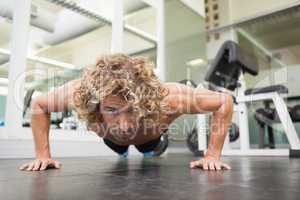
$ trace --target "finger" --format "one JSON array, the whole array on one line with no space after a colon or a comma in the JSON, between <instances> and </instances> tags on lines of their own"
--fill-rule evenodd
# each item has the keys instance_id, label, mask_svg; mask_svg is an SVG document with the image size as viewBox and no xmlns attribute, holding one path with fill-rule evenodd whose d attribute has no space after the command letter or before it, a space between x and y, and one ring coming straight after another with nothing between
<instances>
[{"instance_id":1,"label":"finger","mask_svg":"<svg viewBox=\"0 0 300 200\"><path fill-rule=\"evenodd\" d=\"M220 162L216 162L215 165L215 169L217 170L221 170L221 163Z\"/></svg>"},{"instance_id":2,"label":"finger","mask_svg":"<svg viewBox=\"0 0 300 200\"><path fill-rule=\"evenodd\" d=\"M33 170L35 170L33 171L39 170L41 163L40 159L39 161L38 159L34 164Z\"/></svg>"},{"instance_id":3,"label":"finger","mask_svg":"<svg viewBox=\"0 0 300 200\"><path fill-rule=\"evenodd\" d=\"M193 162L190 162L190 168L195 168L196 164L195 165L195 161L191 161Z\"/></svg>"},{"instance_id":4,"label":"finger","mask_svg":"<svg viewBox=\"0 0 300 200\"><path fill-rule=\"evenodd\" d=\"M41 171L46 169L48 165L48 161L46 160L42 161L42 163L40 169Z\"/></svg>"},{"instance_id":5,"label":"finger","mask_svg":"<svg viewBox=\"0 0 300 200\"><path fill-rule=\"evenodd\" d=\"M48 164L47 168L56 168L55 165L55 161L54 160L50 160L49 162L48 160Z\"/></svg>"},{"instance_id":6,"label":"finger","mask_svg":"<svg viewBox=\"0 0 300 200\"><path fill-rule=\"evenodd\" d=\"M193 168L202 168L203 166L203 160L197 160L199 161L194 161L193 164L194 165Z\"/></svg>"},{"instance_id":7,"label":"finger","mask_svg":"<svg viewBox=\"0 0 300 200\"><path fill-rule=\"evenodd\" d=\"M231 168L228 164L222 163L222 168L226 170L231 170Z\"/></svg>"},{"instance_id":8,"label":"finger","mask_svg":"<svg viewBox=\"0 0 300 200\"><path fill-rule=\"evenodd\" d=\"M54 161L54 166L56 169L60 169L61 168L61 164L57 161Z\"/></svg>"},{"instance_id":9,"label":"finger","mask_svg":"<svg viewBox=\"0 0 300 200\"><path fill-rule=\"evenodd\" d=\"M27 163L25 164L24 164L18 168L21 170L25 170L27 168L29 164Z\"/></svg>"},{"instance_id":10,"label":"finger","mask_svg":"<svg viewBox=\"0 0 300 200\"><path fill-rule=\"evenodd\" d=\"M190 163L190 167L193 168L197 168L197 166L201 166L201 162L199 161L193 161L191 162Z\"/></svg>"},{"instance_id":11,"label":"finger","mask_svg":"<svg viewBox=\"0 0 300 200\"><path fill-rule=\"evenodd\" d=\"M34 167L34 163L30 163L26 170L28 171L32 171L33 167Z\"/></svg>"},{"instance_id":12,"label":"finger","mask_svg":"<svg viewBox=\"0 0 300 200\"><path fill-rule=\"evenodd\" d=\"M209 168L208 163L207 162L203 162L202 166L203 168L203 170L208 170Z\"/></svg>"},{"instance_id":13,"label":"finger","mask_svg":"<svg viewBox=\"0 0 300 200\"><path fill-rule=\"evenodd\" d=\"M195 161L191 161L190 164L190 168L194 168L195 166Z\"/></svg>"},{"instance_id":14,"label":"finger","mask_svg":"<svg viewBox=\"0 0 300 200\"><path fill-rule=\"evenodd\" d=\"M214 162L210 162L209 165L209 170L215 171L213 170L215 170L215 166Z\"/></svg>"}]
</instances>

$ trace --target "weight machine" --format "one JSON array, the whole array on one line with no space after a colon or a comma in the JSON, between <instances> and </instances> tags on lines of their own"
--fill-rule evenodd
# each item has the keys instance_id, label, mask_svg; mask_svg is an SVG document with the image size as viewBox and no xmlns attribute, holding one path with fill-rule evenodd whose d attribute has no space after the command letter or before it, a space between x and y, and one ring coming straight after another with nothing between
<instances>
[{"instance_id":1,"label":"weight machine","mask_svg":"<svg viewBox=\"0 0 300 200\"><path fill-rule=\"evenodd\" d=\"M240 136L239 141L239 149L231 149L226 141L223 150L223 155L255 155L260 156L283 155L288 155L291 157L300 157L300 141L282 96L287 93L287 88L282 85L276 85L260 88L246 89L246 85L244 79L244 74L247 73L255 77L259 72L257 63L255 57L242 50L234 41L226 41L219 50L216 56L206 75L205 80L209 83L210 89L217 91L230 93L234 97L235 101L234 111L237 112L239 124L239 132ZM279 117L279 121L282 125L290 146L290 149L251 149L250 146L249 136L248 117L247 104L256 101L263 101L268 100L272 101ZM207 147L206 140L206 130L203 130L206 124L204 115L198 115L198 155L203 155Z\"/></svg>"}]
</instances>

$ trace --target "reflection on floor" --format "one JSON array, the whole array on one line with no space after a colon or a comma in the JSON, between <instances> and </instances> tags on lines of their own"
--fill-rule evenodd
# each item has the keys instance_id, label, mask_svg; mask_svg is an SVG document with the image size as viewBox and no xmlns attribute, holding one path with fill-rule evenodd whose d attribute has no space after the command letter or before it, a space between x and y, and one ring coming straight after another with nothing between
<instances>
[{"instance_id":1,"label":"reflection on floor","mask_svg":"<svg viewBox=\"0 0 300 200\"><path fill-rule=\"evenodd\" d=\"M190 155L176 154L158 158L143 159L140 157L131 157L128 159L122 159L106 157L72 158L58 159L62 162L63 168L59 170L51 170L40 172L22 172L17 170L17 166L29 160L12 160L4 159L0 160L0 191L1 199L22 200L28 199L33 200L41 199L45 200L52 199L62 199L66 200L71 199L99 199L103 200L126 199L160 199L164 200L185 199L199 199L203 200L208 199L214 200L223 199L234 200L247 199L251 200L260 199L299 199L300 195L300 159L291 159L278 157L250 158L245 157L223 158L234 168L230 171L218 172L206 172L198 170L189 170L189 161L193 159Z\"/></svg>"}]
</instances>

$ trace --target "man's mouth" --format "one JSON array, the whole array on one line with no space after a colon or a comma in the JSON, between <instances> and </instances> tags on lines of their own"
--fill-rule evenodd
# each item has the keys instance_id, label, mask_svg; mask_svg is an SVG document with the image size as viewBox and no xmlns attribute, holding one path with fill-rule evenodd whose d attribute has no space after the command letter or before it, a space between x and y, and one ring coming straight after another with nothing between
<instances>
[{"instance_id":1,"label":"man's mouth","mask_svg":"<svg viewBox=\"0 0 300 200\"><path fill-rule=\"evenodd\" d=\"M125 135L119 134L114 134L115 139L119 140L120 141L127 141L131 139L130 137Z\"/></svg>"},{"instance_id":2,"label":"man's mouth","mask_svg":"<svg viewBox=\"0 0 300 200\"><path fill-rule=\"evenodd\" d=\"M121 140L126 141L133 140L136 136L137 132L133 131L131 132L126 133L124 134L123 132L123 134L119 132L118 132L112 135L116 136L115 137L120 139Z\"/></svg>"},{"instance_id":3,"label":"man's mouth","mask_svg":"<svg viewBox=\"0 0 300 200\"><path fill-rule=\"evenodd\" d=\"M119 131L115 131L111 133L113 134L112 135L117 138L124 140L126 140L130 139L131 135L130 133L125 133L127 134L122 133Z\"/></svg>"}]
</instances>

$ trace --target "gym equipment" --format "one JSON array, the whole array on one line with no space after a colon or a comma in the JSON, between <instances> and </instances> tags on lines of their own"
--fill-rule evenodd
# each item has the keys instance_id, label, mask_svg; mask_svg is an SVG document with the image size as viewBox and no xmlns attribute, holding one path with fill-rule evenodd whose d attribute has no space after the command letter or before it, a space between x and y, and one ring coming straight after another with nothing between
<instances>
[{"instance_id":1,"label":"gym equipment","mask_svg":"<svg viewBox=\"0 0 300 200\"><path fill-rule=\"evenodd\" d=\"M291 117L294 122L300 122L300 105L295 105L292 109L291 107L290 114L291 112Z\"/></svg>"},{"instance_id":2,"label":"gym equipment","mask_svg":"<svg viewBox=\"0 0 300 200\"><path fill-rule=\"evenodd\" d=\"M32 100L32 96L35 91L34 89L31 89L27 91L24 99L23 114L23 119L22 126L25 127L30 127L30 122L29 118L27 121L26 117L27 111L30 106Z\"/></svg>"},{"instance_id":3,"label":"gym equipment","mask_svg":"<svg viewBox=\"0 0 300 200\"><path fill-rule=\"evenodd\" d=\"M197 86L197 85L193 80L185 79L178 82L185 85L193 86L192 87L196 88Z\"/></svg>"},{"instance_id":4,"label":"gym equipment","mask_svg":"<svg viewBox=\"0 0 300 200\"><path fill-rule=\"evenodd\" d=\"M169 141L168 138L168 134L163 134L160 139L160 143L158 145L154 150L153 156L159 156L165 152L168 146Z\"/></svg>"},{"instance_id":5,"label":"gym equipment","mask_svg":"<svg viewBox=\"0 0 300 200\"><path fill-rule=\"evenodd\" d=\"M27 110L30 106L31 100L32 100L32 96L35 91L34 89L29 89L26 93L24 100L24 106L23 113L23 117L25 117L25 115L27 111Z\"/></svg>"},{"instance_id":6,"label":"gym equipment","mask_svg":"<svg viewBox=\"0 0 300 200\"><path fill-rule=\"evenodd\" d=\"M189 133L188 133L186 141L187 146L190 151L196 156L203 156L203 152L200 152L198 149L198 132L196 128L195 128Z\"/></svg>"},{"instance_id":7,"label":"gym equipment","mask_svg":"<svg viewBox=\"0 0 300 200\"><path fill-rule=\"evenodd\" d=\"M219 50L216 57L206 75L205 79L210 85L210 87L218 91L227 92L232 95L234 91L237 104L234 109L238 113L240 140L240 146L238 150L228 149L223 150L223 154L228 155L288 155L292 157L300 157L300 141L288 111L288 109L283 99L280 95L286 94L287 88L281 85L277 85L260 88L250 89L247 90L243 74L247 73L254 76L258 74L258 66L255 57L242 50L238 45L238 44L232 41L226 41ZM273 102L275 109L278 114L278 118L282 125L290 145L290 149L269 149L271 150L260 149L256 150L250 149L248 120L247 103L255 101L263 101L265 100L269 100ZM204 151L206 149L199 149L200 151Z\"/></svg>"},{"instance_id":8,"label":"gym equipment","mask_svg":"<svg viewBox=\"0 0 300 200\"><path fill-rule=\"evenodd\" d=\"M261 108L256 110L254 117L258 123L260 128L259 137L259 148L263 148L268 147L272 149L276 148L275 147L274 135L273 132L272 125L275 121L276 124L278 120L275 120L275 113L276 111L275 110L268 107L264 108ZM265 137L265 127L267 127L268 131L268 137L269 143L267 144L266 145L264 139Z\"/></svg>"},{"instance_id":9,"label":"gym equipment","mask_svg":"<svg viewBox=\"0 0 300 200\"><path fill-rule=\"evenodd\" d=\"M188 147L189 150L196 156L202 156L204 155L203 152L199 151L198 146L199 146L198 139L198 132L197 128L193 128L191 132L189 132L187 136L186 143ZM229 141L231 142L235 142L239 137L239 128L236 123L232 123L229 129ZM205 139L208 140L208 137Z\"/></svg>"},{"instance_id":10,"label":"gym equipment","mask_svg":"<svg viewBox=\"0 0 300 200\"><path fill-rule=\"evenodd\" d=\"M272 109L270 104L273 103L269 100L265 100L264 102L263 100L264 107L256 110L254 117L256 120L260 128L259 141L259 148L263 148L267 147L271 148L275 148L275 144L273 130L273 125L277 123L280 123L280 120L278 114L274 108L273 107ZM292 107L288 107L288 111L293 123L298 122L300 121L300 105L295 105ZM299 100L298 96L287 97L286 99L289 103L290 100ZM268 144L265 144L265 128L267 128L268 140ZM287 94L288 90L288 89L283 86L282 85L282 90L286 92Z\"/></svg>"},{"instance_id":11,"label":"gym equipment","mask_svg":"<svg viewBox=\"0 0 300 200\"><path fill-rule=\"evenodd\" d=\"M240 134L239 132L239 128L237 124L236 123L232 123L230 127L229 128L229 140L230 142L234 142L238 139Z\"/></svg>"}]
</instances>

